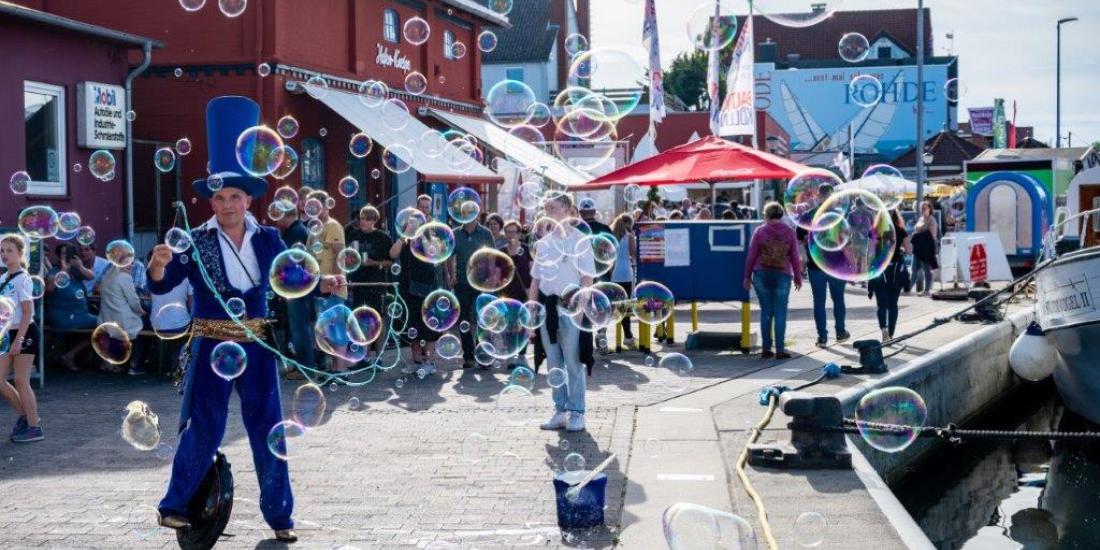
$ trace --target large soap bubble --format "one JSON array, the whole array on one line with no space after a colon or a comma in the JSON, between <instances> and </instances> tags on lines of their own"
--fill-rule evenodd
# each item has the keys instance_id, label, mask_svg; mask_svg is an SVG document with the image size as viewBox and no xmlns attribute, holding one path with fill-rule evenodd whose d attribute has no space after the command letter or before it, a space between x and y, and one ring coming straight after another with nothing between
<instances>
[{"instance_id":1,"label":"large soap bubble","mask_svg":"<svg viewBox=\"0 0 1100 550\"><path fill-rule=\"evenodd\" d=\"M320 281L321 277L319 264L313 256L301 249L291 248L280 253L272 263L269 273L269 280L272 290L281 297L288 299L294 299L301 298L311 293Z\"/></svg>"},{"instance_id":2,"label":"large soap bubble","mask_svg":"<svg viewBox=\"0 0 1100 550\"><path fill-rule=\"evenodd\" d=\"M856 408L856 423L864 440L875 449L891 453L901 451L914 442L927 419L927 408L921 396L911 389L903 387L887 387L874 390L863 396ZM892 427L881 426L885 424Z\"/></svg>"},{"instance_id":3,"label":"large soap bubble","mask_svg":"<svg viewBox=\"0 0 1100 550\"><path fill-rule=\"evenodd\" d=\"M810 256L823 271L836 278L851 282L863 282L877 277L883 273L893 257L897 236L889 212L877 197L864 190L846 190L834 194L821 204L810 223L816 229L810 232L812 236L808 243ZM846 224L848 229L837 230L837 224ZM818 232L825 232L826 237L819 237Z\"/></svg>"},{"instance_id":4,"label":"large soap bubble","mask_svg":"<svg viewBox=\"0 0 1100 550\"><path fill-rule=\"evenodd\" d=\"M126 408L126 412L122 422L121 433L123 440L139 451L151 451L157 448L161 438L158 418L149 405L142 401L131 401Z\"/></svg>"},{"instance_id":5,"label":"large soap bubble","mask_svg":"<svg viewBox=\"0 0 1100 550\"><path fill-rule=\"evenodd\" d=\"M528 330L526 326L529 322L527 309L522 302L508 298L499 298L491 302L482 308L479 314L479 320L477 333L478 339L482 344L490 344L483 349L492 358L504 360L514 357L529 343Z\"/></svg>"},{"instance_id":6,"label":"large soap bubble","mask_svg":"<svg viewBox=\"0 0 1100 550\"><path fill-rule=\"evenodd\" d=\"M677 503L665 510L662 518L664 536L669 550L694 550L727 548L751 550L757 548L757 541L751 524L745 519L730 513L689 503Z\"/></svg>"},{"instance_id":7,"label":"large soap bubble","mask_svg":"<svg viewBox=\"0 0 1100 550\"><path fill-rule=\"evenodd\" d=\"M476 191L468 187L461 187L449 193L447 205L449 215L459 224L464 224L476 220L481 211L481 197Z\"/></svg>"},{"instance_id":8,"label":"large soap bubble","mask_svg":"<svg viewBox=\"0 0 1100 550\"><path fill-rule=\"evenodd\" d=\"M830 171L822 169L812 169L796 175L789 181L784 194L784 204L788 215L797 226L807 230L815 229L812 223L815 212L820 204L842 184L842 180Z\"/></svg>"},{"instance_id":9,"label":"large soap bubble","mask_svg":"<svg viewBox=\"0 0 1100 550\"><path fill-rule=\"evenodd\" d=\"M443 289L435 289L425 298L421 310L421 316L426 326L436 332L444 332L451 329L457 322L461 313L460 304L457 297L450 291Z\"/></svg>"},{"instance_id":10,"label":"large soap bubble","mask_svg":"<svg viewBox=\"0 0 1100 550\"><path fill-rule=\"evenodd\" d=\"M450 227L438 222L429 222L418 230L415 238L409 244L411 253L423 262L438 265L450 258L454 251L455 245L455 239L453 231Z\"/></svg>"},{"instance_id":11,"label":"large soap bubble","mask_svg":"<svg viewBox=\"0 0 1100 550\"><path fill-rule=\"evenodd\" d=\"M399 236L407 240L413 239L416 235L421 227L427 223L427 217L419 210L411 206L400 211L395 218L395 224L396 230Z\"/></svg>"},{"instance_id":12,"label":"large soap bubble","mask_svg":"<svg viewBox=\"0 0 1100 550\"><path fill-rule=\"evenodd\" d=\"M515 276L515 266L512 258L502 251L491 248L483 248L476 251L469 259L466 269L466 276L469 286L482 292L492 293L505 289Z\"/></svg>"},{"instance_id":13,"label":"large soap bubble","mask_svg":"<svg viewBox=\"0 0 1100 550\"><path fill-rule=\"evenodd\" d=\"M653 281L642 281L633 289L634 313L640 322L652 325L661 324L672 315L675 303L673 294L667 287L660 283Z\"/></svg>"},{"instance_id":14,"label":"large soap bubble","mask_svg":"<svg viewBox=\"0 0 1100 550\"><path fill-rule=\"evenodd\" d=\"M220 377L226 380L233 380L242 375L247 367L248 355L239 343L231 341L220 342L212 351L210 358L211 366L214 372Z\"/></svg>"},{"instance_id":15,"label":"large soap bubble","mask_svg":"<svg viewBox=\"0 0 1100 550\"><path fill-rule=\"evenodd\" d=\"M255 126L245 130L238 138L236 144L236 157L239 164L249 175L256 177L262 177L270 175L276 171L283 162L285 154L284 143L279 133L272 129L265 126Z\"/></svg>"},{"instance_id":16,"label":"large soap bubble","mask_svg":"<svg viewBox=\"0 0 1100 550\"><path fill-rule=\"evenodd\" d=\"M734 13L731 2L727 2L723 5L709 2L703 2L690 13L687 23L687 37L696 49L708 52L723 50L732 43L736 35L738 19ZM716 10L716 5L720 6Z\"/></svg>"},{"instance_id":17,"label":"large soap bubble","mask_svg":"<svg viewBox=\"0 0 1100 550\"><path fill-rule=\"evenodd\" d=\"M515 80L503 80L491 87L485 97L485 113L491 121L501 126L508 128L528 123L532 115L531 110L532 106L538 103L538 98L531 88L521 81Z\"/></svg>"},{"instance_id":18,"label":"large soap bubble","mask_svg":"<svg viewBox=\"0 0 1100 550\"><path fill-rule=\"evenodd\" d=\"M760 15L779 25L794 28L803 28L815 25L828 19L843 6L845 0L821 0L814 2L812 6L800 0L765 0L754 3L752 8Z\"/></svg>"},{"instance_id":19,"label":"large soap bubble","mask_svg":"<svg viewBox=\"0 0 1100 550\"><path fill-rule=\"evenodd\" d=\"M569 76L586 83L593 89L618 88L629 89L633 91L616 95L614 101L616 105L619 119L626 116L638 108L644 89L627 84L645 81L647 77L647 71L640 61L639 57L623 49L607 47L588 50L574 57L570 69Z\"/></svg>"},{"instance_id":20,"label":"large soap bubble","mask_svg":"<svg viewBox=\"0 0 1100 550\"><path fill-rule=\"evenodd\" d=\"M366 355L366 346L356 342L365 342L368 338L361 332L360 327L351 309L340 303L319 314L314 324L314 336L317 347L323 352L336 358L355 363L364 359Z\"/></svg>"},{"instance_id":21,"label":"large soap bubble","mask_svg":"<svg viewBox=\"0 0 1100 550\"><path fill-rule=\"evenodd\" d=\"M92 347L98 356L106 362L113 365L122 365L129 360L132 348L132 343L128 333L117 324L112 322L107 322L99 325L93 332L91 336Z\"/></svg>"},{"instance_id":22,"label":"large soap bubble","mask_svg":"<svg viewBox=\"0 0 1100 550\"><path fill-rule=\"evenodd\" d=\"M351 312L351 315L347 318L347 322L354 325L347 328L347 334L352 342L361 346L366 346L377 340L381 335L384 328L383 322L380 314L374 309L369 306L364 305L358 307Z\"/></svg>"}]
</instances>

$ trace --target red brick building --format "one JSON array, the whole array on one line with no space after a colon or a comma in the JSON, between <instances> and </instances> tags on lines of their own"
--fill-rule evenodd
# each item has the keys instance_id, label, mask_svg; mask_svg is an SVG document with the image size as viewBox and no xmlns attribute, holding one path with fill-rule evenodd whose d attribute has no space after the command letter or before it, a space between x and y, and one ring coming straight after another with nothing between
<instances>
[{"instance_id":1,"label":"red brick building","mask_svg":"<svg viewBox=\"0 0 1100 550\"><path fill-rule=\"evenodd\" d=\"M308 94L300 84L317 75L327 82L330 99L356 93L360 83L372 79L386 83L391 97L404 101L413 120L399 137L411 150L410 131L428 126L442 127L434 118L418 115L418 108L432 107L479 116L481 92L479 78L481 57L476 40L484 25L506 25L508 20L472 0L290 0L251 2L239 17L227 18L213 1L197 12L185 12L177 2L124 0L71 1L21 0L22 4L91 23L108 24L160 40L165 44L134 89L134 136L151 142L170 143L187 136L194 144L194 153L180 159L177 182L159 182L167 193L161 205L168 204L177 186L185 203L193 203L190 182L206 176L205 106L212 97L235 94L251 97L261 105L263 123L273 127L283 115L294 115L302 126L297 136L286 141L300 154L301 166L283 182L268 177L269 183L324 187L333 194L338 180L349 174L360 180L359 194L339 203L334 215L346 221L351 211L367 201L375 204L400 195L392 204L411 202L427 179L416 175L420 165L399 176L385 170L382 161L383 144L375 128L362 128ZM153 212L151 191L155 183L150 144L148 159L139 152L134 171L142 176L138 194L146 214ZM427 42L414 46L404 37L403 25L415 16L424 19L432 29ZM363 130L376 141L372 153L362 160L350 155L349 137ZM427 89L419 97L405 92L405 76L415 71L427 77ZM475 181L488 180L492 173L483 168L465 176ZM201 202L192 207L192 220L209 212ZM139 217L139 226L153 230L151 215ZM455 42L465 44L465 55L455 55ZM433 182L447 183L447 174L435 173ZM370 177L377 168L382 177Z\"/></svg>"}]
</instances>

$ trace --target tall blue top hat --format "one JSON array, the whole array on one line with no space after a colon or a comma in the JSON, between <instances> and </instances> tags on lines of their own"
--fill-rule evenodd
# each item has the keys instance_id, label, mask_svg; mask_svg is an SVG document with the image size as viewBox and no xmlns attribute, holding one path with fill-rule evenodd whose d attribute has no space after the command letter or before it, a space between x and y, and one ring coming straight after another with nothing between
<instances>
[{"instance_id":1,"label":"tall blue top hat","mask_svg":"<svg viewBox=\"0 0 1100 550\"><path fill-rule=\"evenodd\" d=\"M267 183L264 179L252 176L243 168L237 159L236 152L237 140L244 131L260 123L260 106L250 98L238 96L223 96L212 99L208 104L206 114L206 121L209 165L211 176L217 176L221 179L222 187L241 189L254 198L262 196L267 190ZM195 181L193 185L197 195L210 199L216 192L209 187L209 178Z\"/></svg>"}]
</instances>

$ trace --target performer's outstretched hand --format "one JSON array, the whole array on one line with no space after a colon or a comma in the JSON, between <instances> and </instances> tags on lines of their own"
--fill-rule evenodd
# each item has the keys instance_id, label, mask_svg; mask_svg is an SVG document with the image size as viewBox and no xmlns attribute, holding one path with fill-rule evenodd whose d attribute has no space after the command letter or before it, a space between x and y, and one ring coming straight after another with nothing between
<instances>
[{"instance_id":1,"label":"performer's outstretched hand","mask_svg":"<svg viewBox=\"0 0 1100 550\"><path fill-rule=\"evenodd\" d=\"M320 284L320 289L322 293L332 294L335 293L342 293L347 286L347 278L343 275L327 275L322 277Z\"/></svg>"},{"instance_id":2,"label":"performer's outstretched hand","mask_svg":"<svg viewBox=\"0 0 1100 550\"><path fill-rule=\"evenodd\" d=\"M156 281L163 280L165 267L171 262L173 255L172 249L167 244L158 244L153 249L148 268L149 277Z\"/></svg>"}]
</instances>

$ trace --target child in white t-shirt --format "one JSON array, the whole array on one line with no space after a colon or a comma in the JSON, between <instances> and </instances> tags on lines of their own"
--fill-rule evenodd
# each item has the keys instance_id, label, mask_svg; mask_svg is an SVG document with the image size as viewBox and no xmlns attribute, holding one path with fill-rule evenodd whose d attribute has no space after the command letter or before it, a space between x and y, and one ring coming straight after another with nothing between
<instances>
[{"instance_id":1,"label":"child in white t-shirt","mask_svg":"<svg viewBox=\"0 0 1100 550\"><path fill-rule=\"evenodd\" d=\"M44 439L37 412L37 401L30 384L30 376L33 371L36 345L34 338L38 330L34 327L32 281L25 269L24 259L26 244L21 235L9 234L0 238L0 260L7 271L0 279L0 327L3 340L0 344L0 394L13 408L20 415L11 433L10 440L20 443L38 441ZM7 382L8 373L14 364L15 386Z\"/></svg>"}]
</instances>

